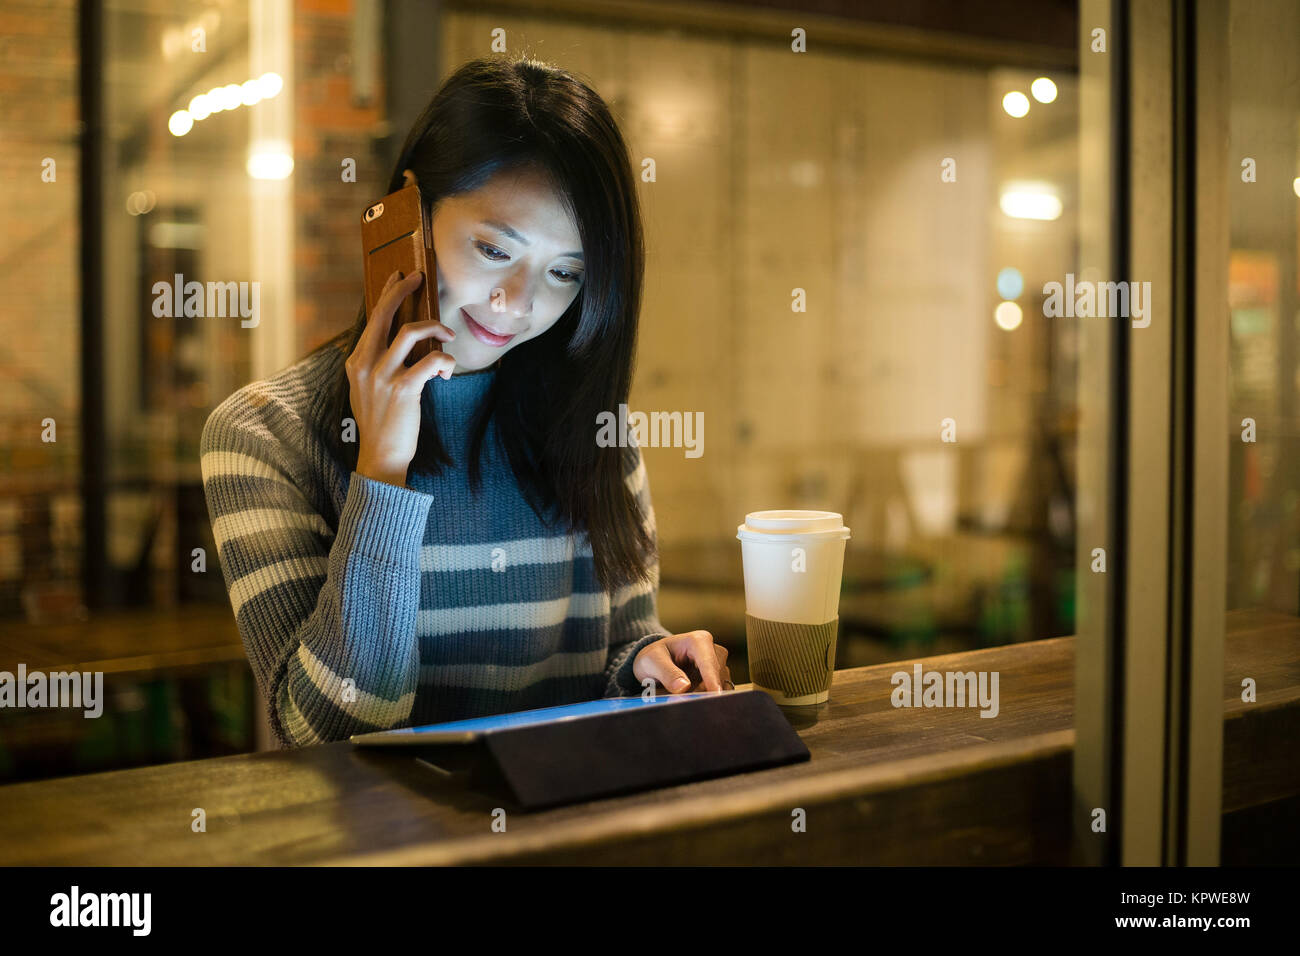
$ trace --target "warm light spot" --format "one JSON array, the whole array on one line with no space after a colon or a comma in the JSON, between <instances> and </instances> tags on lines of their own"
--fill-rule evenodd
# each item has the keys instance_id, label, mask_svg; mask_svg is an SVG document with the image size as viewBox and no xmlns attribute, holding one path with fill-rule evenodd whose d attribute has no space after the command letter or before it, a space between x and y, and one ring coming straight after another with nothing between
<instances>
[{"instance_id":1,"label":"warm light spot","mask_svg":"<svg viewBox=\"0 0 1300 956\"><path fill-rule=\"evenodd\" d=\"M261 87L263 99L268 99L277 95L281 90L283 85L283 81L279 74L272 72L267 72L258 78L258 82Z\"/></svg>"},{"instance_id":2,"label":"warm light spot","mask_svg":"<svg viewBox=\"0 0 1300 956\"><path fill-rule=\"evenodd\" d=\"M250 151L246 169L251 178L266 180L284 180L293 172L294 162L288 149L281 146L270 146Z\"/></svg>"},{"instance_id":3,"label":"warm light spot","mask_svg":"<svg viewBox=\"0 0 1300 956\"><path fill-rule=\"evenodd\" d=\"M1057 97L1057 88L1055 83L1050 79L1046 77L1039 77L1032 82L1031 87L1031 92L1034 98L1040 102L1045 104L1053 102Z\"/></svg>"},{"instance_id":4,"label":"warm light spot","mask_svg":"<svg viewBox=\"0 0 1300 956\"><path fill-rule=\"evenodd\" d=\"M276 73L268 72L257 78L250 79L241 84L232 83L210 89L207 93L198 94L189 101L188 110L192 121L201 121L216 113L237 109L242 106L252 106L279 93L283 86L283 79Z\"/></svg>"},{"instance_id":5,"label":"warm light spot","mask_svg":"<svg viewBox=\"0 0 1300 956\"><path fill-rule=\"evenodd\" d=\"M1009 188L1000 195L1000 209L1008 216L1014 218L1044 220L1055 220L1062 214L1063 206L1054 189L1047 185L1035 184L1025 184Z\"/></svg>"},{"instance_id":6,"label":"warm light spot","mask_svg":"<svg viewBox=\"0 0 1300 956\"><path fill-rule=\"evenodd\" d=\"M1030 108L1029 99L1022 92L1014 91L1006 94L1002 101L1003 108L1011 117L1020 118L1026 115Z\"/></svg>"},{"instance_id":7,"label":"warm light spot","mask_svg":"<svg viewBox=\"0 0 1300 956\"><path fill-rule=\"evenodd\" d=\"M127 212L134 216L142 215L151 211L156 203L156 195L150 190L133 191L127 198L126 203Z\"/></svg>"},{"instance_id":8,"label":"warm light spot","mask_svg":"<svg viewBox=\"0 0 1300 956\"><path fill-rule=\"evenodd\" d=\"M186 110L182 109L173 113L169 119L168 126L169 130L173 135L178 137L186 135L190 131L193 126L193 116Z\"/></svg>"},{"instance_id":9,"label":"warm light spot","mask_svg":"<svg viewBox=\"0 0 1300 956\"><path fill-rule=\"evenodd\" d=\"M1004 330L1011 331L1017 328L1022 323L1023 312L1017 303L1009 301L1003 301L995 308L995 323Z\"/></svg>"}]
</instances>

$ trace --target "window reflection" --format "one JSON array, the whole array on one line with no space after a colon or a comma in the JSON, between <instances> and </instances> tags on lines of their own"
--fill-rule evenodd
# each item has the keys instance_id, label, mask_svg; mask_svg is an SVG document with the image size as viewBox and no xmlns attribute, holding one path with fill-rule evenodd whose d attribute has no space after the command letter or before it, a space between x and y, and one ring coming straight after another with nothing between
<instances>
[{"instance_id":1,"label":"window reflection","mask_svg":"<svg viewBox=\"0 0 1300 956\"><path fill-rule=\"evenodd\" d=\"M1228 313L1230 454L1228 608L1261 607L1294 615L1300 612L1300 459L1298 455L1297 379L1300 374L1297 247L1298 199L1292 183L1300 167L1300 93L1294 44L1278 44L1277 37L1300 39L1300 10L1292 3L1230 4L1229 211Z\"/></svg>"}]
</instances>

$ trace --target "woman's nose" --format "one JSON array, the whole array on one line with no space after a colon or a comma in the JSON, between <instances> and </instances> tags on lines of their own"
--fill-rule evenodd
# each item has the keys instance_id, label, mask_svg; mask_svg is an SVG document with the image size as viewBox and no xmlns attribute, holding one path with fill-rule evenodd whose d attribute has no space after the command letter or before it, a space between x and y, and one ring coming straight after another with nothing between
<instances>
[{"instance_id":1,"label":"woman's nose","mask_svg":"<svg viewBox=\"0 0 1300 956\"><path fill-rule=\"evenodd\" d=\"M525 318L531 314L533 305L533 284L526 275L517 274L512 276L505 286L493 290L493 311L513 319Z\"/></svg>"}]
</instances>

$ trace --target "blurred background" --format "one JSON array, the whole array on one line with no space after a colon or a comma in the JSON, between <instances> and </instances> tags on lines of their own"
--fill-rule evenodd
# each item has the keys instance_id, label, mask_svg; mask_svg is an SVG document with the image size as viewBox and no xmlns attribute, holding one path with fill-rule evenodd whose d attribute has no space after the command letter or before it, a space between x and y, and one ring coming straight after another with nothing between
<instances>
[{"instance_id":1,"label":"blurred background","mask_svg":"<svg viewBox=\"0 0 1300 956\"><path fill-rule=\"evenodd\" d=\"M778 507L838 510L849 524L837 665L841 668L1074 633L1080 318L1044 318L1043 284L1081 273L1080 165L1098 118L1082 118L1079 83L1093 39L1073 0L733 2L405 2L373 0L112 0L101 4L0 1L0 141L5 229L0 253L0 668L104 670L109 702L98 721L56 710L0 712L0 782L240 752L268 745L217 558L199 474L198 437L210 410L241 385L280 370L353 321L362 294L357 217L383 191L404 134L443 78L471 57L526 53L579 73L608 101L638 164L654 159L655 181L639 183L647 231L647 281L631 409L704 412L704 456L645 448L661 544L660 620L673 631L705 627L730 648L736 682L747 680L738 525L749 511ZM1231 154L1255 158L1262 180L1230 187L1231 249L1222 347L1231 351L1231 422L1254 418L1258 442L1232 441L1229 608L1262 606L1296 615L1300 592L1297 492L1297 211L1300 186L1300 100L1296 56L1300 11L1292 2L1232 3ZM260 282L262 319L155 317L153 285L180 273L189 281ZM83 314L86 288L100 290L95 321ZM87 133L96 165L82 169L81 133ZM98 184L88 208L80 207L83 176ZM937 440L946 418L955 420L956 443ZM797 29L807 31L807 53L790 50Z\"/></svg>"}]
</instances>

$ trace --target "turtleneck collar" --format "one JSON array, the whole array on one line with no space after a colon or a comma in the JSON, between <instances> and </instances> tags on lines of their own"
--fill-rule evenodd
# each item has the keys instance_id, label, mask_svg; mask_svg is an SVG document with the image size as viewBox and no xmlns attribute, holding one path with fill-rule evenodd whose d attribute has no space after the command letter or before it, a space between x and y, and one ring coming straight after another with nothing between
<instances>
[{"instance_id":1,"label":"turtleneck collar","mask_svg":"<svg viewBox=\"0 0 1300 956\"><path fill-rule=\"evenodd\" d=\"M431 393L435 422L444 444L449 447L458 447L478 406L497 378L498 370L495 366L488 369L455 375L446 381L436 376L425 384L426 392Z\"/></svg>"}]
</instances>

